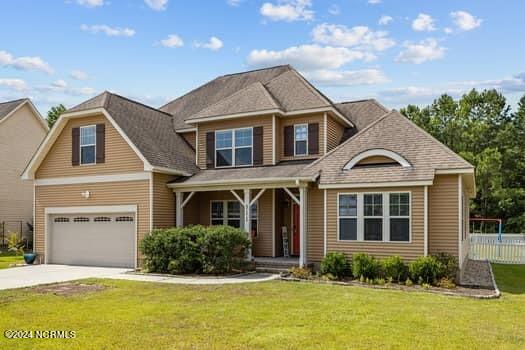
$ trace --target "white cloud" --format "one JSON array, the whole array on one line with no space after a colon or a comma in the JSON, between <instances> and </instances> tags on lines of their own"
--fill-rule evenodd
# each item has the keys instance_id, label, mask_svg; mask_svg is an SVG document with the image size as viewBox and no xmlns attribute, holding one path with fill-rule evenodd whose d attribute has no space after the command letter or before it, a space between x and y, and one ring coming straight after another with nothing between
<instances>
[{"instance_id":1,"label":"white cloud","mask_svg":"<svg viewBox=\"0 0 525 350\"><path fill-rule=\"evenodd\" d=\"M8 52L4 51L0 51L0 66L11 67L18 70L35 70L44 72L49 74L53 74L53 70L50 65L39 57L35 56L31 56L13 57L13 55Z\"/></svg>"},{"instance_id":2,"label":"white cloud","mask_svg":"<svg viewBox=\"0 0 525 350\"><path fill-rule=\"evenodd\" d=\"M260 9L261 15L273 21L285 21L289 22L296 21L306 21L314 19L314 11L311 9L312 5L311 0L281 0L276 4L265 2Z\"/></svg>"},{"instance_id":3,"label":"white cloud","mask_svg":"<svg viewBox=\"0 0 525 350\"><path fill-rule=\"evenodd\" d=\"M383 1L381 0L368 0L368 4L372 5L376 5L381 3Z\"/></svg>"},{"instance_id":4,"label":"white cloud","mask_svg":"<svg viewBox=\"0 0 525 350\"><path fill-rule=\"evenodd\" d=\"M387 25L393 21L393 18L391 16L387 15L382 15L378 21L378 24L381 25Z\"/></svg>"},{"instance_id":5,"label":"white cloud","mask_svg":"<svg viewBox=\"0 0 525 350\"><path fill-rule=\"evenodd\" d=\"M453 33L453 29L449 27L445 27L443 30L446 34L450 34Z\"/></svg>"},{"instance_id":6,"label":"white cloud","mask_svg":"<svg viewBox=\"0 0 525 350\"><path fill-rule=\"evenodd\" d=\"M77 3L80 5L87 7L92 7L90 8L102 6L104 5L104 0L77 0Z\"/></svg>"},{"instance_id":7,"label":"white cloud","mask_svg":"<svg viewBox=\"0 0 525 350\"><path fill-rule=\"evenodd\" d=\"M218 38L214 36L212 36L207 43L203 43L197 42L194 43L194 46L198 48L202 48L209 49L213 51L217 51L223 47L223 42Z\"/></svg>"},{"instance_id":8,"label":"white cloud","mask_svg":"<svg viewBox=\"0 0 525 350\"><path fill-rule=\"evenodd\" d=\"M238 7L242 1L243 0L228 0L226 1L228 5L234 7Z\"/></svg>"},{"instance_id":9,"label":"white cloud","mask_svg":"<svg viewBox=\"0 0 525 350\"><path fill-rule=\"evenodd\" d=\"M383 83L389 82L389 80L382 71L375 69L369 69L350 71L351 70L342 71L321 69L308 72L303 72L306 78L321 85L330 86L343 86L366 85L382 84Z\"/></svg>"},{"instance_id":10,"label":"white cloud","mask_svg":"<svg viewBox=\"0 0 525 350\"><path fill-rule=\"evenodd\" d=\"M451 12L450 15L453 20L454 24L459 28L459 30L465 31L469 31L474 29L480 26L482 22L482 19L477 18L471 14L465 11L458 11L454 12Z\"/></svg>"},{"instance_id":11,"label":"white cloud","mask_svg":"<svg viewBox=\"0 0 525 350\"><path fill-rule=\"evenodd\" d=\"M315 27L312 32L313 41L319 43L329 45L349 47L354 47L378 51L383 51L395 45L395 41L388 37L388 32L384 31L373 31L365 26L358 26L349 28L343 25L338 25L323 23Z\"/></svg>"},{"instance_id":12,"label":"white cloud","mask_svg":"<svg viewBox=\"0 0 525 350\"><path fill-rule=\"evenodd\" d=\"M59 79L61 80L56 80L56 81L52 83L52 87L53 86L57 88L65 88L67 87L67 83L63 80Z\"/></svg>"},{"instance_id":13,"label":"white cloud","mask_svg":"<svg viewBox=\"0 0 525 350\"><path fill-rule=\"evenodd\" d=\"M25 81L20 79L16 79L0 78L0 86L5 87L11 90L14 90L18 92L22 92L27 90L28 89L27 85Z\"/></svg>"},{"instance_id":14,"label":"white cloud","mask_svg":"<svg viewBox=\"0 0 525 350\"><path fill-rule=\"evenodd\" d=\"M419 42L420 43L406 42L404 44L404 50L396 57L396 62L405 63L410 63L419 64L423 63L427 61L435 60L443 58L446 49L438 44L437 40L432 38L428 38Z\"/></svg>"},{"instance_id":15,"label":"white cloud","mask_svg":"<svg viewBox=\"0 0 525 350\"><path fill-rule=\"evenodd\" d=\"M91 25L81 24L81 30L95 34L99 33L103 33L108 36L112 36L119 37L117 36L127 37L131 37L135 35L135 30L129 28L111 27L107 25Z\"/></svg>"},{"instance_id":16,"label":"white cloud","mask_svg":"<svg viewBox=\"0 0 525 350\"><path fill-rule=\"evenodd\" d=\"M89 78L88 74L83 71L79 70L74 70L70 72L70 77L76 80L86 80Z\"/></svg>"},{"instance_id":17,"label":"white cloud","mask_svg":"<svg viewBox=\"0 0 525 350\"><path fill-rule=\"evenodd\" d=\"M313 44L309 45L293 46L280 51L268 50L252 50L247 59L247 63L252 66L260 67L284 64L290 64L301 70L306 71L322 69L337 69L343 65L357 60L370 61L376 58L373 54L341 47L322 46Z\"/></svg>"},{"instance_id":18,"label":"white cloud","mask_svg":"<svg viewBox=\"0 0 525 350\"><path fill-rule=\"evenodd\" d=\"M183 40L177 35L175 34L171 34L165 39L161 40L161 44L162 46L171 48L182 47L184 44Z\"/></svg>"},{"instance_id":19,"label":"white cloud","mask_svg":"<svg viewBox=\"0 0 525 350\"><path fill-rule=\"evenodd\" d=\"M57 80L48 85L40 86L36 86L33 90L39 93L48 94L61 94L69 96L90 96L95 94L96 90L90 87L69 87L67 83L63 80Z\"/></svg>"},{"instance_id":20,"label":"white cloud","mask_svg":"<svg viewBox=\"0 0 525 350\"><path fill-rule=\"evenodd\" d=\"M152 9L158 11L162 11L166 10L168 2L168 0L144 0L145 4L151 8Z\"/></svg>"},{"instance_id":21,"label":"white cloud","mask_svg":"<svg viewBox=\"0 0 525 350\"><path fill-rule=\"evenodd\" d=\"M435 21L430 15L426 14L420 13L416 19L412 22L412 29L416 31L433 31L436 29L435 26Z\"/></svg>"},{"instance_id":22,"label":"white cloud","mask_svg":"<svg viewBox=\"0 0 525 350\"><path fill-rule=\"evenodd\" d=\"M330 14L336 16L334 15L339 15L341 12L339 6L335 4L334 4L332 5L331 5L328 11L329 13Z\"/></svg>"}]
</instances>

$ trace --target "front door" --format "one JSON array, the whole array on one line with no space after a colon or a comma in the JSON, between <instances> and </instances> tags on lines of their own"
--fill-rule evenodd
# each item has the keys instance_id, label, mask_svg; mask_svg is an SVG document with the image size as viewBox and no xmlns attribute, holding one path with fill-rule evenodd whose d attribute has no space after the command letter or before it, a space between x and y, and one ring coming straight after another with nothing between
<instances>
[{"instance_id":1,"label":"front door","mask_svg":"<svg viewBox=\"0 0 525 350\"><path fill-rule=\"evenodd\" d=\"M299 206L295 202L292 207L293 226L292 231L292 255L300 256L300 217Z\"/></svg>"}]
</instances>

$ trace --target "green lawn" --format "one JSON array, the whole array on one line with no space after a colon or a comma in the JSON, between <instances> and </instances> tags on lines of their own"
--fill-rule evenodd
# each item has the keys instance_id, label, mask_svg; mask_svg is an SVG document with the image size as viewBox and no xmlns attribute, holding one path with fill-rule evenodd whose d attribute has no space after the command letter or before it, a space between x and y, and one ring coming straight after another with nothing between
<instances>
[{"instance_id":1,"label":"green lawn","mask_svg":"<svg viewBox=\"0 0 525 350\"><path fill-rule=\"evenodd\" d=\"M225 348L229 349L276 348L298 349L311 348L336 348L453 349L524 349L525 342L525 266L500 266L494 267L504 297L497 300L479 300L422 293L376 290L366 288L283 282L278 281L254 284L215 286L188 286L105 280L89 280L88 283L104 284L107 290L69 296L39 294L31 289L0 292L0 329L76 330L77 339L19 340L0 339L0 349L34 348L131 349L187 348L196 349Z\"/></svg>"},{"instance_id":2,"label":"green lawn","mask_svg":"<svg viewBox=\"0 0 525 350\"><path fill-rule=\"evenodd\" d=\"M22 255L14 255L11 253L7 252L4 252L0 253L0 269L4 269L10 267L11 264L17 264L22 263L24 262L23 257Z\"/></svg>"}]
</instances>

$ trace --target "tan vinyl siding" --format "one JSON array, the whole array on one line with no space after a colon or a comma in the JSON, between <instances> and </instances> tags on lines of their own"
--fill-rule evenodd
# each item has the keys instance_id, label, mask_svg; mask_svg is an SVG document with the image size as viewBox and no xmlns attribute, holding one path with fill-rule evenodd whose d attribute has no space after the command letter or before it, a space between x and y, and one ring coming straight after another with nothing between
<instances>
[{"instance_id":1,"label":"tan vinyl siding","mask_svg":"<svg viewBox=\"0 0 525 350\"><path fill-rule=\"evenodd\" d=\"M309 115L294 117L284 117L280 119L280 125L278 134L279 136L279 153L278 151L279 160L284 161L288 160L301 159L314 159L318 157L323 154L324 146L324 113ZM294 156L288 157L284 157L284 129L286 126L300 124L308 124L311 123L319 123L319 154L317 155Z\"/></svg>"},{"instance_id":2,"label":"tan vinyl siding","mask_svg":"<svg viewBox=\"0 0 525 350\"><path fill-rule=\"evenodd\" d=\"M373 255L378 258L384 258L394 255L399 255L409 261L424 255L424 188L420 186L418 187L402 187L382 188L360 189L333 189L327 190L327 252L334 251L339 251L344 253L351 258L352 253L363 252ZM337 201L338 193L358 193L361 192L375 193L380 192L411 192L411 242L406 243L398 242L360 242L338 241L338 214Z\"/></svg>"},{"instance_id":3,"label":"tan vinyl siding","mask_svg":"<svg viewBox=\"0 0 525 350\"><path fill-rule=\"evenodd\" d=\"M345 128L345 127L338 122L331 116L327 116L327 152L328 152L339 145L341 141Z\"/></svg>"},{"instance_id":4,"label":"tan vinyl siding","mask_svg":"<svg viewBox=\"0 0 525 350\"><path fill-rule=\"evenodd\" d=\"M191 132L180 133L180 134L193 149L195 150L196 142L196 132L193 131Z\"/></svg>"},{"instance_id":5,"label":"tan vinyl siding","mask_svg":"<svg viewBox=\"0 0 525 350\"><path fill-rule=\"evenodd\" d=\"M468 256L470 245L469 233L470 227L470 213L469 196L465 189L465 184L463 180L463 215L464 213L463 222L463 227L464 233L462 236L462 249L463 263Z\"/></svg>"},{"instance_id":6,"label":"tan vinyl siding","mask_svg":"<svg viewBox=\"0 0 525 350\"><path fill-rule=\"evenodd\" d=\"M143 163L133 150L104 116L101 115L69 120L66 125L49 151L36 173L36 178L48 178L72 176L94 175L124 173L143 171L144 167ZM81 166L72 166L71 162L72 128L77 127L98 124L105 123L105 162L100 164Z\"/></svg>"},{"instance_id":7,"label":"tan vinyl siding","mask_svg":"<svg viewBox=\"0 0 525 350\"><path fill-rule=\"evenodd\" d=\"M183 210L183 226L191 225L195 225L200 224L200 211L204 209L200 205L200 201L201 193L195 193L194 195L186 205Z\"/></svg>"},{"instance_id":8,"label":"tan vinyl siding","mask_svg":"<svg viewBox=\"0 0 525 350\"><path fill-rule=\"evenodd\" d=\"M35 214L36 220L35 224L36 248L37 253L41 256L41 261L44 261L44 208L55 207L92 206L123 205L137 205L137 217L138 239L137 246L140 241L149 231L150 224L149 197L149 180L142 180L140 181L134 181L107 183L71 185L41 186L36 186L36 207ZM90 199L85 199L81 197L80 192L90 191Z\"/></svg>"},{"instance_id":9,"label":"tan vinyl siding","mask_svg":"<svg viewBox=\"0 0 525 350\"><path fill-rule=\"evenodd\" d=\"M272 115L268 116L240 118L213 122L199 123L198 130L198 166L204 170L206 167L206 132L247 127L263 126L263 165L272 165L272 144L273 140L272 135Z\"/></svg>"},{"instance_id":10,"label":"tan vinyl siding","mask_svg":"<svg viewBox=\"0 0 525 350\"><path fill-rule=\"evenodd\" d=\"M357 164L361 165L372 164L383 164L388 163L386 164L392 163L396 163L396 161L388 157L384 156L370 156L358 162Z\"/></svg>"},{"instance_id":11,"label":"tan vinyl siding","mask_svg":"<svg viewBox=\"0 0 525 350\"><path fill-rule=\"evenodd\" d=\"M320 262L324 255L324 190L313 188L308 190L307 199L307 258L308 262Z\"/></svg>"},{"instance_id":12,"label":"tan vinyl siding","mask_svg":"<svg viewBox=\"0 0 525 350\"><path fill-rule=\"evenodd\" d=\"M458 256L458 175L437 175L434 180L434 184L429 187L429 253L432 254L443 252Z\"/></svg>"},{"instance_id":13,"label":"tan vinyl siding","mask_svg":"<svg viewBox=\"0 0 525 350\"><path fill-rule=\"evenodd\" d=\"M175 176L171 175L157 173L153 173L153 228L160 228L175 227L175 197L172 189L168 188L165 184L177 178Z\"/></svg>"},{"instance_id":14,"label":"tan vinyl siding","mask_svg":"<svg viewBox=\"0 0 525 350\"><path fill-rule=\"evenodd\" d=\"M0 123L0 221L5 221L5 231L20 232L26 237L32 239L26 223L33 223L33 181L22 181L20 175L45 136L47 131L34 115L30 107L26 104Z\"/></svg>"}]
</instances>

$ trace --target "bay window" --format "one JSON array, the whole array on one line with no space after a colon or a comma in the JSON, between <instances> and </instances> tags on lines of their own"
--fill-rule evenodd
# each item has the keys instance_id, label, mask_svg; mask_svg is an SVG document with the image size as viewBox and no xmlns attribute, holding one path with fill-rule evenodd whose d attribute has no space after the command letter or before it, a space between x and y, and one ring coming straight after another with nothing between
<instances>
[{"instance_id":1,"label":"bay window","mask_svg":"<svg viewBox=\"0 0 525 350\"><path fill-rule=\"evenodd\" d=\"M215 132L215 166L220 168L221 167L246 166L252 165L253 143L253 128L241 128L243 129L224 130Z\"/></svg>"}]
</instances>

